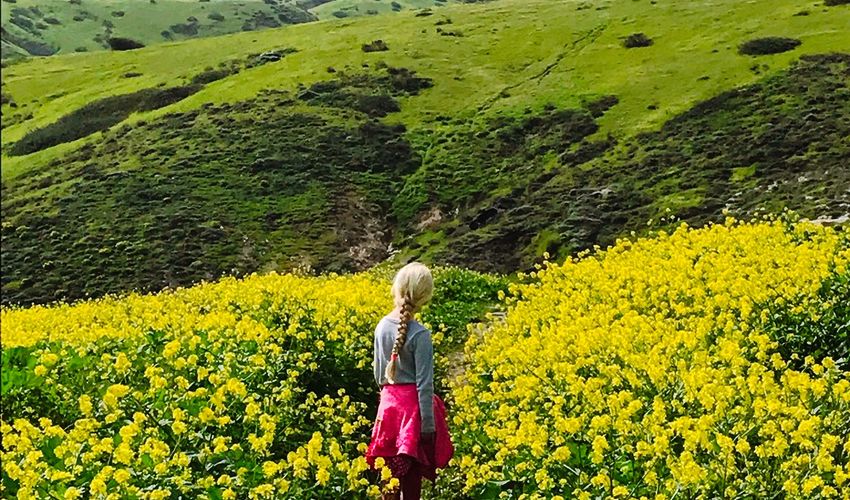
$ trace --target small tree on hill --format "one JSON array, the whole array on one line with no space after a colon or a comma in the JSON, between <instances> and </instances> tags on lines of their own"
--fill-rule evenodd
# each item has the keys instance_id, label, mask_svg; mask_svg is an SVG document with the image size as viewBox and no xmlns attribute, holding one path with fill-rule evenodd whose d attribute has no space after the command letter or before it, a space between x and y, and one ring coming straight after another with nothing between
<instances>
[{"instance_id":1,"label":"small tree on hill","mask_svg":"<svg viewBox=\"0 0 850 500\"><path fill-rule=\"evenodd\" d=\"M112 50L121 51L132 50L142 48L145 46L142 43L128 38L114 37L107 40L108 44Z\"/></svg>"}]
</instances>

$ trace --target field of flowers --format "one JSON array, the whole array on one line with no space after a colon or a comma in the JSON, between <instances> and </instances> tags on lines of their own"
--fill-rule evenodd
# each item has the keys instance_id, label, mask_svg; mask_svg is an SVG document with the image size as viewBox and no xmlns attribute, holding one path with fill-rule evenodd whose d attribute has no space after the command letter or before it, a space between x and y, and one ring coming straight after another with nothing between
<instances>
[{"instance_id":1,"label":"field of flowers","mask_svg":"<svg viewBox=\"0 0 850 500\"><path fill-rule=\"evenodd\" d=\"M460 450L455 488L483 496L522 496L594 498L850 498L850 375L848 363L850 319L850 239L848 233L809 224L786 225L782 223L730 224L698 230L683 228L654 239L623 243L595 257L574 260L540 269L532 283L514 287L507 319L482 337L471 337L465 351L471 365L453 387L454 425Z\"/></svg>"},{"instance_id":2,"label":"field of flowers","mask_svg":"<svg viewBox=\"0 0 850 500\"><path fill-rule=\"evenodd\" d=\"M450 267L436 271L437 296L421 318L434 329L439 369L458 453L431 493L439 498L626 498L849 498L850 486L850 375L848 368L850 312L850 234L802 222L730 223L694 230L685 227L545 267L514 282ZM221 281L175 291L2 311L2 497L28 498L360 498L377 496L380 473L367 472L363 455L377 401L370 368L373 324L388 310L390 269L355 275L312 277L273 274ZM509 312L483 329L470 326L500 299Z\"/></svg>"},{"instance_id":3,"label":"field of flowers","mask_svg":"<svg viewBox=\"0 0 850 500\"><path fill-rule=\"evenodd\" d=\"M377 405L377 392L371 372L372 332L378 319L392 308L388 271L376 271L366 274L315 278L273 274L233 279L155 295L108 298L76 304L3 311L2 497L183 498L345 498L377 494L378 477L368 474L363 456ZM483 313L505 287L505 280L454 268L442 268L434 273L438 291L422 319L434 328L437 347L466 332L466 324Z\"/></svg>"}]
</instances>

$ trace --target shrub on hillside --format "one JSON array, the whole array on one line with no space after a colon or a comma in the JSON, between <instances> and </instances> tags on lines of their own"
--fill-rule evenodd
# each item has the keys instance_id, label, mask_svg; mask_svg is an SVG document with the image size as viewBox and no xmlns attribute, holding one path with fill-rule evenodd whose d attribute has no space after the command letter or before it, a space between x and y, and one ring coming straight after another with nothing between
<instances>
[{"instance_id":1,"label":"shrub on hillside","mask_svg":"<svg viewBox=\"0 0 850 500\"><path fill-rule=\"evenodd\" d=\"M829 6L847 5L850 4L850 0L825 0L824 5Z\"/></svg>"},{"instance_id":2,"label":"shrub on hillside","mask_svg":"<svg viewBox=\"0 0 850 500\"><path fill-rule=\"evenodd\" d=\"M181 100L198 91L202 87L195 85L160 89L144 89L134 93L108 97L92 102L62 117L54 123L28 133L10 148L10 155L25 155L63 143L76 140L98 131L105 130L123 120L133 112L154 110Z\"/></svg>"},{"instance_id":3,"label":"shrub on hillside","mask_svg":"<svg viewBox=\"0 0 850 500\"><path fill-rule=\"evenodd\" d=\"M112 50L119 51L124 51L138 49L144 47L144 44L135 40L129 38L119 37L113 37L107 39L107 43Z\"/></svg>"},{"instance_id":4,"label":"shrub on hillside","mask_svg":"<svg viewBox=\"0 0 850 500\"><path fill-rule=\"evenodd\" d=\"M384 41L379 39L380 40L375 40L370 43L364 44L362 47L363 52L374 52L385 51L389 50L388 45Z\"/></svg>"},{"instance_id":5,"label":"shrub on hillside","mask_svg":"<svg viewBox=\"0 0 850 500\"><path fill-rule=\"evenodd\" d=\"M220 22L225 20L225 18L222 14L217 12L213 12L208 15L208 18L214 21Z\"/></svg>"},{"instance_id":6,"label":"shrub on hillside","mask_svg":"<svg viewBox=\"0 0 850 500\"><path fill-rule=\"evenodd\" d=\"M623 44L625 48L631 48L648 47L653 44L653 40L643 33L633 33L628 36L624 39Z\"/></svg>"},{"instance_id":7,"label":"shrub on hillside","mask_svg":"<svg viewBox=\"0 0 850 500\"><path fill-rule=\"evenodd\" d=\"M385 95L360 95L356 100L355 109L373 117L382 117L388 114L400 111L400 105L391 96Z\"/></svg>"},{"instance_id":8,"label":"shrub on hillside","mask_svg":"<svg viewBox=\"0 0 850 500\"><path fill-rule=\"evenodd\" d=\"M210 83L227 77L234 73L233 69L229 68L219 69L212 69L210 68L192 77L191 83L201 85Z\"/></svg>"},{"instance_id":9,"label":"shrub on hillside","mask_svg":"<svg viewBox=\"0 0 850 500\"><path fill-rule=\"evenodd\" d=\"M180 23L174 24L170 26L170 30L175 33L183 35L189 37L197 35L199 31L199 26L197 22L190 22L186 23Z\"/></svg>"},{"instance_id":10,"label":"shrub on hillside","mask_svg":"<svg viewBox=\"0 0 850 500\"><path fill-rule=\"evenodd\" d=\"M764 55L775 54L790 51L801 45L801 41L797 39L785 37L764 37L747 41L739 46L739 53L743 55Z\"/></svg>"},{"instance_id":11,"label":"shrub on hillside","mask_svg":"<svg viewBox=\"0 0 850 500\"><path fill-rule=\"evenodd\" d=\"M584 106L593 117L597 118L601 116L609 109L619 103L618 97L614 95L605 95L588 102Z\"/></svg>"}]
</instances>

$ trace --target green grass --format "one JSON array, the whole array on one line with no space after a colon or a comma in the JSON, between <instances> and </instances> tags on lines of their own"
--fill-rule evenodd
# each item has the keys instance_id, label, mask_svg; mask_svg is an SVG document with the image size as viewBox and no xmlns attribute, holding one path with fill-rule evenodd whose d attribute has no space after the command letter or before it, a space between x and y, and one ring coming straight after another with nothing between
<instances>
[{"instance_id":1,"label":"green grass","mask_svg":"<svg viewBox=\"0 0 850 500\"><path fill-rule=\"evenodd\" d=\"M261 29L270 26L255 23L256 15L263 15L271 26L314 20L315 16L293 5L279 12L260 0L233 1L221 0L202 2L195 0L102 0L96 1L82 0L80 4L73 4L66 0L18 0L14 3L2 2L2 24L12 34L20 38L39 41L51 46L59 53L72 53L78 50L93 51L106 49L105 39L111 36L126 37L148 44L161 43L165 41L218 35L250 29ZM191 31L178 32L171 27L180 24L193 25ZM29 30L23 23L36 25ZM278 18L280 12L291 17ZM169 31L167 38L162 35L163 31ZM15 23L16 18L26 20Z\"/></svg>"},{"instance_id":2,"label":"green grass","mask_svg":"<svg viewBox=\"0 0 850 500\"><path fill-rule=\"evenodd\" d=\"M461 264L479 269L509 271L530 266L544 250L560 257L595 244L605 244L667 213L697 224L718 218L727 205L746 216L761 207L799 209L805 216L850 212L849 179L841 173L846 151L847 56L801 58L807 55L850 51L850 9L781 0L770 5L730 1L663 5L640 1L598 3L503 0L482 4L445 6L424 17L413 11L294 25L283 28L150 46L140 50L36 58L6 67L2 89L18 106L3 105L4 291L10 282L17 300L48 300L58 289L73 297L169 282L184 284L208 276L309 263L321 269L349 270L380 261L391 241L403 257ZM24 156L10 156L12 144L95 100L161 86L184 85L201 72L224 65L243 68L170 106L134 114L111 130ZM796 50L758 58L738 54L740 43L762 36L789 36L803 41ZM381 119L393 149L389 158L369 139L376 115L361 106L363 98L396 101L401 109ZM394 89L382 64L414 71L433 85L411 94ZM148 267L137 271L132 260L101 257L94 242L129 242ZM295 49L278 62L248 68L253 54L280 48ZM655 41L651 47L625 49L621 40L642 31ZM219 227L224 233L179 234L173 228ZM382 38L390 50L366 54L361 45ZM67 275L86 278L62 286ZM38 273L44 283L25 282ZM36 268L47 259L53 268ZM793 15L807 7L809 16Z\"/></svg>"},{"instance_id":3,"label":"green grass","mask_svg":"<svg viewBox=\"0 0 850 500\"><path fill-rule=\"evenodd\" d=\"M184 102L151 115L195 108L206 102L232 102L252 97L263 88L292 88L324 78L327 67L355 67L382 59L394 66L410 67L435 79L437 89L414 98L395 119L415 128L443 114L467 119L499 111L516 113L527 107L538 109L548 102L561 107L575 106L587 95L614 94L621 102L601 120L602 133L630 134L638 130L651 130L697 101L732 87L754 81L760 77L750 69L755 59L736 54L738 44L750 38L777 32L802 39L803 45L793 52L758 58L762 74L774 72L803 54L850 48L850 35L840 28L850 21L849 9L814 10L810 16L793 16L801 7L798 1L775 2L769 10L760 4L726 0L720 4L648 5L643 2L608 2L603 10L574 10L581 3L504 0L496 3L447 7L431 17L415 17L414 12L403 12L389 19L382 16L298 25L282 29L160 45L127 53L82 54L33 60L7 68L3 77L8 92L35 116L30 120L3 129L3 146L19 139L27 130L50 123L65 113L103 95L125 93L163 83L175 84L225 60L245 58L248 54L285 46L300 50L279 63L260 67L221 81ZM636 30L646 31L657 40L653 48L623 49L618 40ZM450 17L454 24L446 26L464 33L463 38L440 36L433 23L443 17ZM375 38L382 38L391 46L389 52L365 54L359 46ZM4 158L4 171L19 172L17 162L29 160ZM121 76L133 70L143 76L126 80ZM692 29L696 22L702 23L699 32ZM61 88L62 96L50 99Z\"/></svg>"},{"instance_id":4,"label":"green grass","mask_svg":"<svg viewBox=\"0 0 850 500\"><path fill-rule=\"evenodd\" d=\"M399 2L368 0L330 0L311 9L293 0L286 0L277 5L270 5L261 0L82 0L78 3L72 3L67 0L17 0L0 2L0 16L4 28L3 59L11 59L31 55L28 51L33 41L44 45L52 53L65 54L80 51L97 51L107 49L106 39L110 37L126 37L147 45L171 41L214 36L243 31L252 31L328 18L360 16L447 5L433 0L403 0ZM185 25L174 30L174 25Z\"/></svg>"},{"instance_id":5,"label":"green grass","mask_svg":"<svg viewBox=\"0 0 850 500\"><path fill-rule=\"evenodd\" d=\"M405 10L416 9L435 8L445 6L448 2L440 2L433 0L336 0L322 4L310 10L321 19L327 19L353 17L367 15L372 15L383 14Z\"/></svg>"}]
</instances>

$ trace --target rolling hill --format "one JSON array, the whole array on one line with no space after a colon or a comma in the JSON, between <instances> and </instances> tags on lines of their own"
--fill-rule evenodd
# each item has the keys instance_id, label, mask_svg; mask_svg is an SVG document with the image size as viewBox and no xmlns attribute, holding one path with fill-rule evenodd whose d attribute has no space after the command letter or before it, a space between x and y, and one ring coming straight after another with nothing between
<instances>
[{"instance_id":1,"label":"rolling hill","mask_svg":"<svg viewBox=\"0 0 850 500\"><path fill-rule=\"evenodd\" d=\"M679 3L502 0L474 5L450 5L437 10L321 21L255 32L156 45L137 50L39 58L7 67L3 74L2 281L4 302L28 303L188 284L222 275L301 267L338 271L368 267L394 254L486 270L511 271L530 267L545 251L559 258L645 228L679 219L695 224L721 219L726 212L746 216L792 209L807 217L844 221L850 212L849 133L850 129L850 8L797 0L745 3L727 0Z\"/></svg>"},{"instance_id":2,"label":"rolling hill","mask_svg":"<svg viewBox=\"0 0 850 500\"><path fill-rule=\"evenodd\" d=\"M4 0L0 5L2 21L2 58L7 59L109 49L109 38L128 38L145 45L246 31L253 31L312 21L322 18L349 17L444 5L447 1L419 0L380 1L368 0L88 0Z\"/></svg>"}]
</instances>

